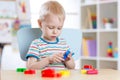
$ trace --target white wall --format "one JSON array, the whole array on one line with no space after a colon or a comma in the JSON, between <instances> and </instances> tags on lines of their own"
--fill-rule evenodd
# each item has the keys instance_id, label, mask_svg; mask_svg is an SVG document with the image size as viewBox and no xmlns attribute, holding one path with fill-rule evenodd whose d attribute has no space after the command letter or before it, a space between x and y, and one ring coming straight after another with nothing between
<instances>
[{"instance_id":1,"label":"white wall","mask_svg":"<svg viewBox=\"0 0 120 80\"><path fill-rule=\"evenodd\" d=\"M60 4L61 2L61 6L62 4L66 12L66 19L64 24L64 28L72 28L79 29L80 27L80 13L79 15L80 11L80 0L55 0L58 1ZM31 20L32 26L33 28L38 27L37 19L39 18L39 12L40 6L45 2L49 0L37 0L35 3L35 0L30 0L31 15Z\"/></svg>"}]
</instances>

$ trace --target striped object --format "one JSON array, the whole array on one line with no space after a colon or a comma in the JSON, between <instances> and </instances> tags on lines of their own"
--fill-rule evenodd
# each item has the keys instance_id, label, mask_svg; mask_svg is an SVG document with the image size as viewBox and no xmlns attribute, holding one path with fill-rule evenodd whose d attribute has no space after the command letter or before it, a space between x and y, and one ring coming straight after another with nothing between
<instances>
[{"instance_id":1,"label":"striped object","mask_svg":"<svg viewBox=\"0 0 120 80\"><path fill-rule=\"evenodd\" d=\"M40 39L36 39L33 41L32 42L29 48L29 50L26 56L26 58L31 57L38 58L36 59L40 60L48 56L50 56L56 53L65 53L69 48L69 47L66 43L66 41L62 38L57 38L55 42L49 42L43 39L44 38L38 38ZM51 64L45 67L46 68L60 69L64 69L65 67L63 63L53 63L55 64Z\"/></svg>"}]
</instances>

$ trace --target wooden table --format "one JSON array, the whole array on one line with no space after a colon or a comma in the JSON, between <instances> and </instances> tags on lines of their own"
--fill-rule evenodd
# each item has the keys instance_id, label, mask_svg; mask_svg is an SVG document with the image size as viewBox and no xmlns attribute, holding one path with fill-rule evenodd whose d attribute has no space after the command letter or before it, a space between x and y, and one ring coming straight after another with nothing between
<instances>
[{"instance_id":1,"label":"wooden table","mask_svg":"<svg viewBox=\"0 0 120 80\"><path fill-rule=\"evenodd\" d=\"M26 75L22 73L19 72L19 73L13 70L2 70L1 73L1 80L120 80L120 71L109 69L101 69L103 70L99 70L99 73L95 75L80 74L80 70L70 70L71 73L69 77L54 78L42 78L40 73L42 72L40 70L38 71L37 72L35 75Z\"/></svg>"}]
</instances>

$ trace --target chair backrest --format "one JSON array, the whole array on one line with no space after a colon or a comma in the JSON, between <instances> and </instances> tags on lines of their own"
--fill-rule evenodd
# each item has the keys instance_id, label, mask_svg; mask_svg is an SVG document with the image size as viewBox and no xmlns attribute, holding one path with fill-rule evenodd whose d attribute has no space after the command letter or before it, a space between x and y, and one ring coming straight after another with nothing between
<instances>
[{"instance_id":1,"label":"chair backrest","mask_svg":"<svg viewBox=\"0 0 120 80\"><path fill-rule=\"evenodd\" d=\"M38 28L22 28L24 29L20 29L17 34L19 48L20 54L22 60L26 61L26 57L25 59L26 54L28 51L30 45L33 40L40 37L42 33L40 29ZM82 34L80 30L78 29L66 29L64 28L61 35L59 36L65 39L73 52L75 53L73 56L74 60L80 60L81 46L82 38Z\"/></svg>"}]
</instances>

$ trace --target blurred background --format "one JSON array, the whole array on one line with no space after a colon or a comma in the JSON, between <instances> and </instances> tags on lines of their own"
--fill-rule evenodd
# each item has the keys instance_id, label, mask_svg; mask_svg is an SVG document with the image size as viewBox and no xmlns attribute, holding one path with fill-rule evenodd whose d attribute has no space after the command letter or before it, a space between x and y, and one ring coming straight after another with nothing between
<instances>
[{"instance_id":1,"label":"blurred background","mask_svg":"<svg viewBox=\"0 0 120 80\"><path fill-rule=\"evenodd\" d=\"M81 67L87 64L92 65L93 65L94 68L100 69L104 69L108 68L113 69L120 70L120 53L119 55L120 49L120 22L120 18L119 13L120 15L120 8L119 10L120 4L120 0L55 0L62 4L66 12L66 17L64 25L64 28L80 29L82 32L82 46L81 52L79 58L78 57L79 63L78 61L79 68L83 68ZM37 20L39 17L39 11L41 4L42 4L48 0L0 0L0 58L1 66L0 66L2 70L13 69L15 69L19 67L25 67L25 62L21 60L19 53L17 38L17 32L19 29L26 28L37 28L38 26ZM74 36L80 36L78 35L80 34L76 35Z\"/></svg>"},{"instance_id":2,"label":"blurred background","mask_svg":"<svg viewBox=\"0 0 120 80\"><path fill-rule=\"evenodd\" d=\"M25 62L20 59L19 51L18 47L17 38L17 32L19 29L26 28L37 28L38 26L37 20L39 17L39 12L40 6L45 2L49 0L0 0L0 53L1 69L5 70L8 69L16 69L18 67L25 67ZM61 3L64 8L66 12L66 19L64 24L64 28L75 28L75 29L79 28L80 24L79 18L79 14L80 10L79 11L80 1L78 0L56 0Z\"/></svg>"}]
</instances>

